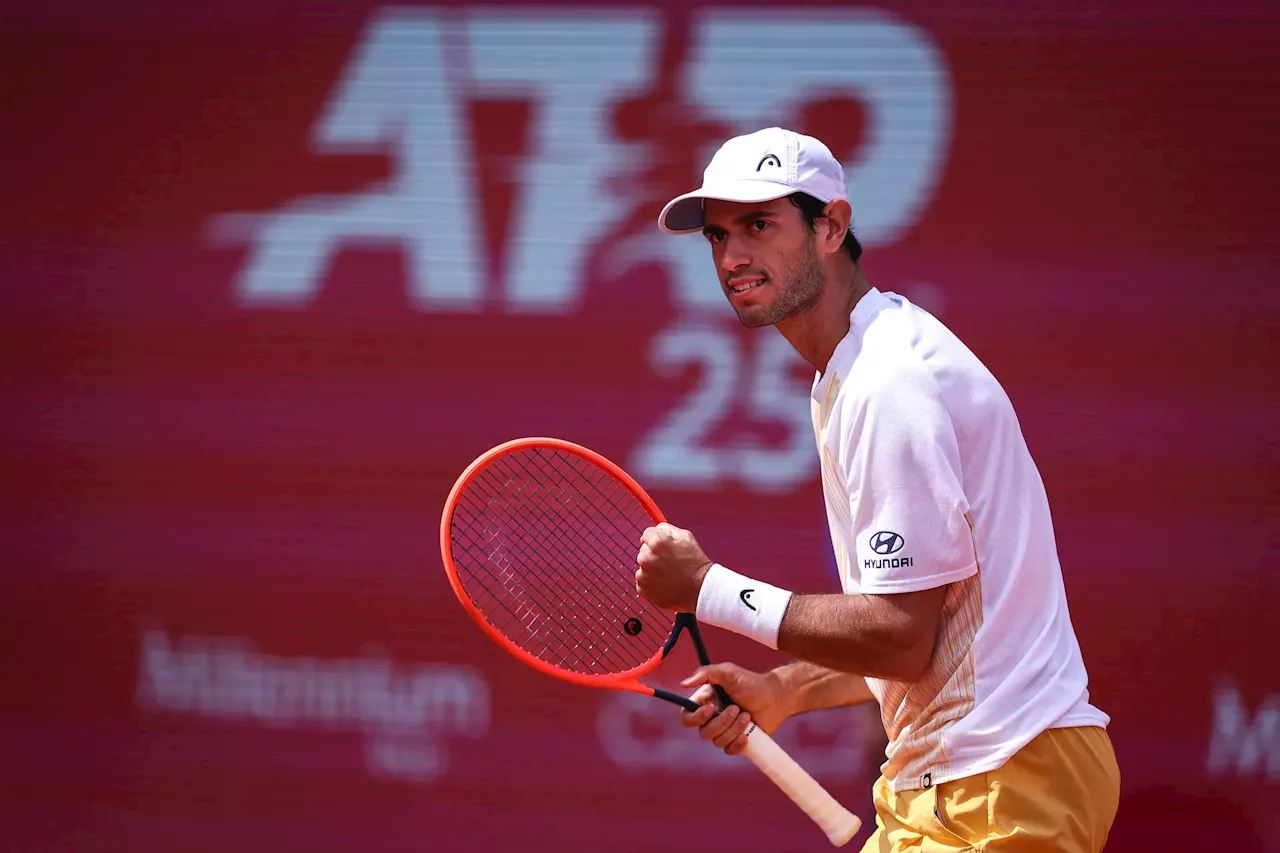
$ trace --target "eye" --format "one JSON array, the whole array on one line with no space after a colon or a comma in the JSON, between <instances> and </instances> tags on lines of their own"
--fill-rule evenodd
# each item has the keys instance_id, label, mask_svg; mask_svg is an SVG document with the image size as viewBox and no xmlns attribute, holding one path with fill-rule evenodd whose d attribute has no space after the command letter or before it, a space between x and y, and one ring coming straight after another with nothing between
<instances>
[{"instance_id":1,"label":"eye","mask_svg":"<svg viewBox=\"0 0 1280 853\"><path fill-rule=\"evenodd\" d=\"M722 232L704 231L704 236L708 242L714 245L719 243L724 239L724 235Z\"/></svg>"},{"instance_id":2,"label":"eye","mask_svg":"<svg viewBox=\"0 0 1280 853\"><path fill-rule=\"evenodd\" d=\"M766 220L758 219L751 222L751 228L758 233L763 231L770 226Z\"/></svg>"}]
</instances>

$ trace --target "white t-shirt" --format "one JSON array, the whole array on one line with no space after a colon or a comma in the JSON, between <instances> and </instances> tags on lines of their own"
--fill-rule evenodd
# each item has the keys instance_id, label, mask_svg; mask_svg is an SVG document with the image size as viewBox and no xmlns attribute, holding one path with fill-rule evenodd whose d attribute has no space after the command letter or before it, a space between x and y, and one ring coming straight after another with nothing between
<instances>
[{"instance_id":1,"label":"white t-shirt","mask_svg":"<svg viewBox=\"0 0 1280 853\"><path fill-rule=\"evenodd\" d=\"M937 644L926 676L913 683L865 679L880 704L889 743L882 771L895 791L910 790L995 769L1046 728L1109 724L1109 717L1089 704L1086 672L1069 615L1045 489L1024 440L1013 406L995 378L966 346L934 317L901 296L872 289L853 308L850 330L812 386L812 410L833 547L845 594L895 594L948 585Z\"/></svg>"}]
</instances>

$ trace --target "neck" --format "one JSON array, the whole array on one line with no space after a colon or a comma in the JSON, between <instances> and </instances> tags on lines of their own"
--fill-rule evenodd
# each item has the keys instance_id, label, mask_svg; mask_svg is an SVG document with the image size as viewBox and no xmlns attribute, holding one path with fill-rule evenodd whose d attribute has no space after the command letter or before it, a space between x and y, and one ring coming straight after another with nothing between
<instances>
[{"instance_id":1,"label":"neck","mask_svg":"<svg viewBox=\"0 0 1280 853\"><path fill-rule=\"evenodd\" d=\"M820 374L825 373L828 363L840 341L847 335L850 327L850 315L855 305L870 290L870 284L856 264L837 276L830 276L816 305L809 311L791 316L777 323L776 328L801 356Z\"/></svg>"}]
</instances>

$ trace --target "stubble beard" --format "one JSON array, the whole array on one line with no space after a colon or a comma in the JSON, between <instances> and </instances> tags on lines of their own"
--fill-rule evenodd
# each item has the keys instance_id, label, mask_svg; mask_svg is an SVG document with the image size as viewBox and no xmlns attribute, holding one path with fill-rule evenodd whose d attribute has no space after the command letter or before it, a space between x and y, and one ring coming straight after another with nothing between
<instances>
[{"instance_id":1,"label":"stubble beard","mask_svg":"<svg viewBox=\"0 0 1280 853\"><path fill-rule=\"evenodd\" d=\"M781 280L773 281L775 296L773 303L762 306L747 306L736 311L741 324L747 328L758 328L773 325L792 316L809 312L818 304L824 289L824 274L816 252L815 242L812 238L806 241L804 250L782 272Z\"/></svg>"}]
</instances>

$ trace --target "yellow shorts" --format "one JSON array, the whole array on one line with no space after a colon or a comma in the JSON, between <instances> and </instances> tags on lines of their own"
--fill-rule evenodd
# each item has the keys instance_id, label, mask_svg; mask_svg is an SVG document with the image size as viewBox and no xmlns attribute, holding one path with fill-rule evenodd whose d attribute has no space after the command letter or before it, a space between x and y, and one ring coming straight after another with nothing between
<instances>
[{"instance_id":1,"label":"yellow shorts","mask_svg":"<svg viewBox=\"0 0 1280 853\"><path fill-rule=\"evenodd\" d=\"M1095 853L1102 850L1116 814L1119 797L1120 773L1109 737L1101 727L1049 729L1032 740L997 770L939 784L932 788L894 793L882 776L875 785L876 828L861 853L943 853L947 851L1054 851L1058 853Z\"/></svg>"}]
</instances>

